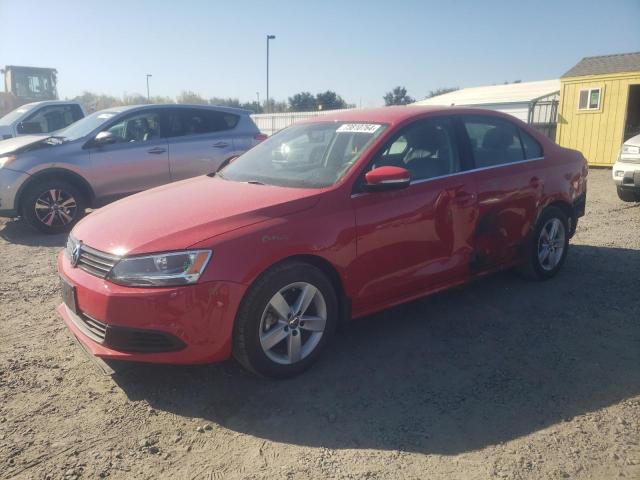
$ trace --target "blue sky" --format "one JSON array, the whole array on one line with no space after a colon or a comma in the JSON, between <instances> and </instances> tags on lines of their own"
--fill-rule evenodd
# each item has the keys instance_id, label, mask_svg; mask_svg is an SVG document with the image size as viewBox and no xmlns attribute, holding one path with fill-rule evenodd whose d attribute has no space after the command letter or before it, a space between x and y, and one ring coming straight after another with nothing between
<instances>
[{"instance_id":1,"label":"blue sky","mask_svg":"<svg viewBox=\"0 0 640 480\"><path fill-rule=\"evenodd\" d=\"M57 67L60 97L71 97L85 90L116 95L145 92L145 73L151 73L151 95L173 96L188 89L206 96L237 97L246 102L265 95L265 34L278 36L271 44L271 97L282 99L301 91L335 90L347 100L366 107L382 104L382 95L396 85L405 85L411 95L419 99L437 87L493 84L520 79L524 81L557 78L584 56L640 51L640 0L623 0L603 2L577 1L402 1L310 1L170 1L156 0L64 1L0 0L0 65L10 64Z\"/></svg>"}]
</instances>

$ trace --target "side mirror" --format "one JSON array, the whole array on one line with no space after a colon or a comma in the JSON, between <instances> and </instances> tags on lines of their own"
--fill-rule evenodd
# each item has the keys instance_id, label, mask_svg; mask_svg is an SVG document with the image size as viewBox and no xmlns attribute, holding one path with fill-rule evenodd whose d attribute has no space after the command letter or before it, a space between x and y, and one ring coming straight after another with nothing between
<instances>
[{"instance_id":1,"label":"side mirror","mask_svg":"<svg viewBox=\"0 0 640 480\"><path fill-rule=\"evenodd\" d=\"M108 131L102 131L97 134L94 140L96 145L103 146L101 145L106 145L116 143L117 140L113 133Z\"/></svg>"},{"instance_id":2,"label":"side mirror","mask_svg":"<svg viewBox=\"0 0 640 480\"><path fill-rule=\"evenodd\" d=\"M364 187L365 191L382 191L400 189L408 187L411 180L410 172L404 168L392 166L384 166L373 169L365 174L365 178Z\"/></svg>"}]
</instances>

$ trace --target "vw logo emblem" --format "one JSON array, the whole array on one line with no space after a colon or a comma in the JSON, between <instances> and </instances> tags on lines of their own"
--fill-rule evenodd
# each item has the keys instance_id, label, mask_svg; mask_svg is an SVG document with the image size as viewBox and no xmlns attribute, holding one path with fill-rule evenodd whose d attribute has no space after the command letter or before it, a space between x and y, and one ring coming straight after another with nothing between
<instances>
[{"instance_id":1,"label":"vw logo emblem","mask_svg":"<svg viewBox=\"0 0 640 480\"><path fill-rule=\"evenodd\" d=\"M82 242L80 240L74 247L71 253L70 260L70 262L72 267L76 267L78 263L80 257L81 251Z\"/></svg>"}]
</instances>

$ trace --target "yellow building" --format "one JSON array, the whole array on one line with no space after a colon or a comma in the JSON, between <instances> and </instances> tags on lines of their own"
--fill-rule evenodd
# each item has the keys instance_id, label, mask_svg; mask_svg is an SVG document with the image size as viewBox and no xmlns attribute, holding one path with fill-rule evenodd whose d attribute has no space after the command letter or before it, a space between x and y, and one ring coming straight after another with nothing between
<instances>
[{"instance_id":1,"label":"yellow building","mask_svg":"<svg viewBox=\"0 0 640 480\"><path fill-rule=\"evenodd\" d=\"M561 88L556 141L560 145L581 151L588 160L590 165L599 166L611 166L616 160L621 146L624 141L640 133L640 52L583 58L580 62L561 77Z\"/></svg>"}]
</instances>

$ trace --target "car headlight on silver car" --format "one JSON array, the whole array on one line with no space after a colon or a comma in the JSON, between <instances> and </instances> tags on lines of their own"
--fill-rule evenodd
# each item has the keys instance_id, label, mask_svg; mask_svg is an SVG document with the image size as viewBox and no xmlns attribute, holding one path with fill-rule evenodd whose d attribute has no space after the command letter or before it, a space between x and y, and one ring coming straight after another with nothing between
<instances>
[{"instance_id":1,"label":"car headlight on silver car","mask_svg":"<svg viewBox=\"0 0 640 480\"><path fill-rule=\"evenodd\" d=\"M120 285L131 286L175 286L192 284L197 282L212 256L212 250L189 250L188 251L164 253L140 256L124 257L115 264L108 276L109 280Z\"/></svg>"}]
</instances>

